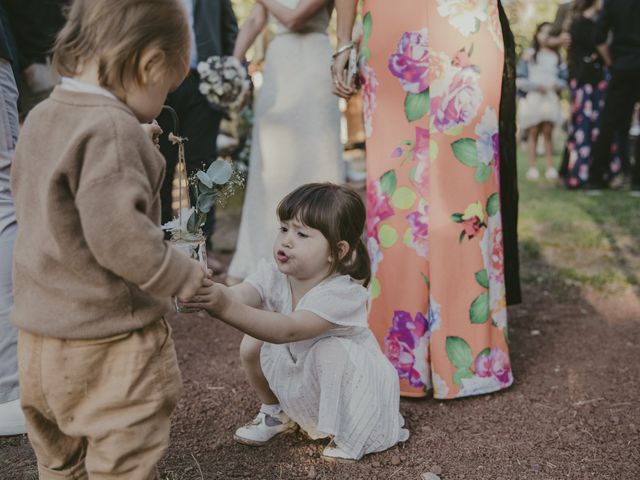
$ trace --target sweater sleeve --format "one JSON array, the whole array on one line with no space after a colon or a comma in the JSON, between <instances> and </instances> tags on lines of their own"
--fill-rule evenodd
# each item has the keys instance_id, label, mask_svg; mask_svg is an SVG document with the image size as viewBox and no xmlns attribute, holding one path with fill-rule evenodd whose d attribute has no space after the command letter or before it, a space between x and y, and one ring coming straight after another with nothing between
<instances>
[{"instance_id":1,"label":"sweater sleeve","mask_svg":"<svg viewBox=\"0 0 640 480\"><path fill-rule=\"evenodd\" d=\"M101 157L103 160L90 160L85 164L75 200L79 214L83 236L90 250L100 265L152 295L162 297L175 295L194 269L202 268L197 262L188 258L166 242L162 231L149 214L154 198L152 182L145 170L144 149L129 148L119 152L113 143L105 150L95 151L88 145L85 158ZM126 158L117 158L117 166L108 173L97 167L107 162L108 155L119 155ZM100 171L98 175L92 175L92 171Z\"/></svg>"}]
</instances>

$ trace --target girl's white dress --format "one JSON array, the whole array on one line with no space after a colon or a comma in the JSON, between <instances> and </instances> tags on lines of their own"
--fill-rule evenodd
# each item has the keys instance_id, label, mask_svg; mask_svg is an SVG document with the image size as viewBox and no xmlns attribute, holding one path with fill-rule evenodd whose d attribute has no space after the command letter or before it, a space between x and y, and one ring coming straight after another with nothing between
<instances>
[{"instance_id":1,"label":"girl's white dress","mask_svg":"<svg viewBox=\"0 0 640 480\"><path fill-rule=\"evenodd\" d=\"M540 50L534 62L532 51L526 51L528 71L528 77L517 79L517 87L527 92L526 97L519 102L518 111L518 119L520 128L526 129L544 122L561 123L563 118L559 96L554 89L566 87L566 82L559 78L561 64L560 57L553 52L546 50ZM553 89L544 93L536 90L540 85Z\"/></svg>"},{"instance_id":2,"label":"girl's white dress","mask_svg":"<svg viewBox=\"0 0 640 480\"><path fill-rule=\"evenodd\" d=\"M366 309L368 294L365 288L346 275L333 275L306 293L299 301L295 309L310 311L332 323L335 327L318 337L308 340L279 345L264 343L261 352L261 366L272 390L278 398L284 412L314 439L333 436L337 446L357 460L366 454L385 450L408 438L410 433L403 428L404 420L399 412L399 380L394 368L382 353L372 332L368 326ZM260 294L265 309L288 315L292 313L292 294L287 276L280 272L274 263L262 260L255 272L246 279Z\"/></svg>"},{"instance_id":3,"label":"girl's white dress","mask_svg":"<svg viewBox=\"0 0 640 480\"><path fill-rule=\"evenodd\" d=\"M256 96L248 179L236 249L227 274L243 280L254 269L259 259L271 257L271 251L279 226L276 208L279 201L298 186L311 182L344 182L345 175L340 138L340 115L337 96L333 95L330 69L332 49L326 32L330 20L333 3L329 0L298 31L292 32L271 16L269 21L275 33L267 49L263 73L265 81ZM277 0L287 7L294 8L300 0Z\"/></svg>"}]
</instances>

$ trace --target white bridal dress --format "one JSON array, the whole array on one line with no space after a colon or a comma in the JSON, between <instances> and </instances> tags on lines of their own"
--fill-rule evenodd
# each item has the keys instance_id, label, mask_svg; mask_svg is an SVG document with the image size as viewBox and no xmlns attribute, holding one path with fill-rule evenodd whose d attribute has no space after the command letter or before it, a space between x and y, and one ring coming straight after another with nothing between
<instances>
[{"instance_id":1,"label":"white bridal dress","mask_svg":"<svg viewBox=\"0 0 640 480\"><path fill-rule=\"evenodd\" d=\"M326 32L334 3L330 1L308 20L300 31L291 32L271 16L270 21L275 31L275 36L268 46L264 69L264 82L256 97L254 122L248 181L236 251L228 272L231 277L243 279L255 269L259 259L271 257L272 246L279 226L276 210L278 202L287 194L304 183L328 181L339 183L344 182L344 165L339 133L340 117L337 98L332 94L330 68L332 50ZM300 0L278 0L286 6L292 9Z\"/></svg>"}]
</instances>

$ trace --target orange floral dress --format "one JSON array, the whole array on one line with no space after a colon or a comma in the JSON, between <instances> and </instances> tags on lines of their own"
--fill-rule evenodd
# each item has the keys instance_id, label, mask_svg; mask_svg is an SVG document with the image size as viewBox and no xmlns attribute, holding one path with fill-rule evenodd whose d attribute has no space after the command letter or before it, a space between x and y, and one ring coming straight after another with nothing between
<instances>
[{"instance_id":1,"label":"orange floral dress","mask_svg":"<svg viewBox=\"0 0 640 480\"><path fill-rule=\"evenodd\" d=\"M402 395L418 397L433 393L435 398L447 399L492 392L508 387L513 382L508 349L499 176L500 151L498 122L504 54L497 0L364 0L364 32L360 52L364 102L367 157L368 246L372 261L370 324L382 348L398 372Z\"/></svg>"}]
</instances>

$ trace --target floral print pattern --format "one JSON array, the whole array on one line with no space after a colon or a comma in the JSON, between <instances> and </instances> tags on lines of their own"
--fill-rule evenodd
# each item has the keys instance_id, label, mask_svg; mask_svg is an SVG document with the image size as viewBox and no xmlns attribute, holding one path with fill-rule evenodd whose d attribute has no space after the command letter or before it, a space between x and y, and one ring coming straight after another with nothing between
<instances>
[{"instance_id":1,"label":"floral print pattern","mask_svg":"<svg viewBox=\"0 0 640 480\"><path fill-rule=\"evenodd\" d=\"M570 81L571 105L571 120L568 132L567 145L568 162L565 180L567 187L573 189L582 187L588 180L589 174L589 166L591 159L591 150L597 138L599 131L599 116L604 106L609 77L605 77L595 85L589 83L579 84L575 78ZM622 160L620 156L620 139L617 137L611 148L611 156L608 175L608 182L622 172Z\"/></svg>"},{"instance_id":2,"label":"floral print pattern","mask_svg":"<svg viewBox=\"0 0 640 480\"><path fill-rule=\"evenodd\" d=\"M413 317L407 311L395 311L392 322L392 326L385 339L385 353L398 372L400 378L408 380L411 386L419 388L424 388L430 384L428 362L428 326L426 317L419 312Z\"/></svg>"},{"instance_id":3,"label":"floral print pattern","mask_svg":"<svg viewBox=\"0 0 640 480\"><path fill-rule=\"evenodd\" d=\"M362 90L363 100L363 111L365 135L366 137L370 137L373 129L372 124L373 115L377 107L376 98L376 91L379 84L374 71L370 67L367 63L361 63L360 70L360 81L363 86Z\"/></svg>"},{"instance_id":4,"label":"floral print pattern","mask_svg":"<svg viewBox=\"0 0 640 480\"><path fill-rule=\"evenodd\" d=\"M450 24L456 28L465 37L477 32L480 28L482 23L487 20L488 0L438 0L438 13L442 16L448 18ZM493 9L497 15L497 9Z\"/></svg>"},{"instance_id":5,"label":"floral print pattern","mask_svg":"<svg viewBox=\"0 0 640 480\"><path fill-rule=\"evenodd\" d=\"M428 9L414 1L396 3L369 0L365 2L362 74L366 124L384 123L384 130L367 129L367 162L368 248L372 263L370 325L386 355L398 373L403 395L420 396L431 393L437 398L446 399L491 392L508 387L513 381L506 334L507 318L504 280L504 260L499 194L500 145L498 120L500 73L495 68L503 62L502 37L496 0L428 0ZM422 24L416 29L404 29L402 23L377 21L393 14L394 18L422 18ZM439 15L426 15L427 9Z\"/></svg>"},{"instance_id":6,"label":"floral print pattern","mask_svg":"<svg viewBox=\"0 0 640 480\"><path fill-rule=\"evenodd\" d=\"M427 41L428 34L427 29L423 29L417 32L405 32L399 42L396 53L392 54L389 59L388 66L392 74L399 79L403 89L408 93L418 94L424 91L428 88L429 67L429 49Z\"/></svg>"}]
</instances>

